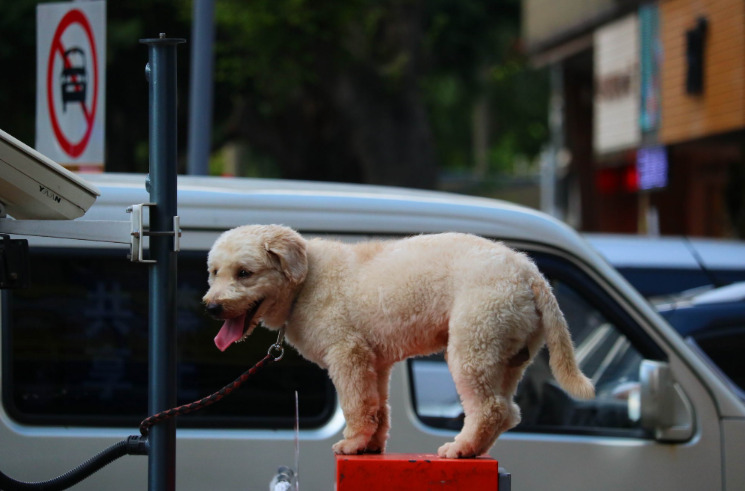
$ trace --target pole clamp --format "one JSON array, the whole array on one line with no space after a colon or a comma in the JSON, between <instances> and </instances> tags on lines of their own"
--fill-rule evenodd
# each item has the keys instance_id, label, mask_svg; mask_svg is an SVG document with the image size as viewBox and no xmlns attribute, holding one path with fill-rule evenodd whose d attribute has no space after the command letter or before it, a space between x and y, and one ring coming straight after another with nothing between
<instances>
[{"instance_id":1,"label":"pole clamp","mask_svg":"<svg viewBox=\"0 0 745 491\"><path fill-rule=\"evenodd\" d=\"M156 203L142 203L133 205L127 208L126 211L131 214L130 253L128 256L132 262L145 263L156 263L156 260L144 259L143 248L144 237L151 236L173 236L174 240L174 251L179 253L181 233L179 216L173 216L173 231L150 231L144 223L143 215L143 209L147 207L151 207L156 205Z\"/></svg>"}]
</instances>

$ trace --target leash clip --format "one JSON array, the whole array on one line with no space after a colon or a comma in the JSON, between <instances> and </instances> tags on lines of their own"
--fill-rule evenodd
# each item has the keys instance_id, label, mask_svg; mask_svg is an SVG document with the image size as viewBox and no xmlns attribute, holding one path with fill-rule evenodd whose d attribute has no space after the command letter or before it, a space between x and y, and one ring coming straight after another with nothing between
<instances>
[{"instance_id":1,"label":"leash clip","mask_svg":"<svg viewBox=\"0 0 745 491\"><path fill-rule=\"evenodd\" d=\"M283 344L285 333L285 328L284 326L279 329L278 336L276 342L269 347L267 354L273 356L275 361L279 361L283 358L284 354L284 349Z\"/></svg>"}]
</instances>

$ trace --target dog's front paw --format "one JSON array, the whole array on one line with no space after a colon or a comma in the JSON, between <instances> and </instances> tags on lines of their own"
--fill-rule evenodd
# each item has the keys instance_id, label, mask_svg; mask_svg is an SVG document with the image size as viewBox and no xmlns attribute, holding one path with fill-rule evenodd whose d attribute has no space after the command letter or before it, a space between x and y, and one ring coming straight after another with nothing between
<instances>
[{"instance_id":1,"label":"dog's front paw","mask_svg":"<svg viewBox=\"0 0 745 491\"><path fill-rule=\"evenodd\" d=\"M472 445L466 444L462 442L455 441L446 443L438 449L438 456L442 458L449 458L453 459L458 458L471 458L476 457L479 453L474 449Z\"/></svg>"},{"instance_id":2,"label":"dog's front paw","mask_svg":"<svg viewBox=\"0 0 745 491\"><path fill-rule=\"evenodd\" d=\"M386 442L388 437L387 432L382 434L378 433L374 434L366 446L365 453L378 454L385 453Z\"/></svg>"},{"instance_id":3,"label":"dog's front paw","mask_svg":"<svg viewBox=\"0 0 745 491\"><path fill-rule=\"evenodd\" d=\"M341 440L332 446L332 448L335 454L352 455L364 453L368 442L362 437L354 437Z\"/></svg>"},{"instance_id":4,"label":"dog's front paw","mask_svg":"<svg viewBox=\"0 0 745 491\"><path fill-rule=\"evenodd\" d=\"M380 454L385 453L385 445L379 445L372 442L368 443L364 451L364 453L369 454Z\"/></svg>"}]
</instances>

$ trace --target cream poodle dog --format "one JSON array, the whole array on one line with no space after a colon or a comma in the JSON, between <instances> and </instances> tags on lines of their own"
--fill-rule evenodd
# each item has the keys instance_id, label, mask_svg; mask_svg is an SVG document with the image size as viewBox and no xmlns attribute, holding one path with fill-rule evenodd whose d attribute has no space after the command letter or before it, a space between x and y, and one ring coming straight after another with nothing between
<instances>
[{"instance_id":1,"label":"cream poodle dog","mask_svg":"<svg viewBox=\"0 0 745 491\"><path fill-rule=\"evenodd\" d=\"M528 257L501 244L472 235L453 233L416 236L399 240L365 242L350 244L320 239L306 240L288 227L274 225L238 227L219 236L208 255L209 289L203 299L210 314L225 321L214 342L221 351L250 335L260 321L269 329L286 328L286 339L305 357L327 370L337 390L346 422L343 439L332 447L338 455L384 451L390 425L388 398L389 377L394 364L411 356L424 355L446 350L446 358L464 408L465 418L462 430L454 440L439 447L438 456L450 458L473 457L487 452L501 433L520 423L520 410L511 400L523 373L545 341L549 345L551 370L561 386L574 397L593 398L594 386L579 370L567 326L550 286Z\"/></svg>"}]
</instances>

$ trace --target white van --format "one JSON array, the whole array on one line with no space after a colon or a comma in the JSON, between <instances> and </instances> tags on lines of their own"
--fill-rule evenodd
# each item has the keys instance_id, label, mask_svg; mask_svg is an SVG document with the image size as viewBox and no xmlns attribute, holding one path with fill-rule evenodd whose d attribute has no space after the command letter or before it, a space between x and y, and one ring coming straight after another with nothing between
<instances>
[{"instance_id":1,"label":"white van","mask_svg":"<svg viewBox=\"0 0 745 491\"><path fill-rule=\"evenodd\" d=\"M528 371L516 397L524 415L521 425L501 436L491 453L510 473L516 489L550 490L703 489L745 490L745 404L617 272L568 226L532 210L499 201L440 193L378 187L262 180L180 177L178 199L183 233L178 261L178 402L191 402L224 386L263 356L274 339L270 333L256 331L249 340L221 354L211 342L219 326L205 315L200 299L206 287L206 253L219 232L246 223L282 223L310 236L324 236L351 241L447 231L469 232L502 241L531 255L551 282L571 328L582 370L596 383L598 396L594 401L575 401L558 388L546 366L545 349ZM129 263L125 247L80 241L31 238L31 289L3 291L1 345L0 470L18 480L37 481L56 477L104 448L137 432L137 425L147 414L147 265ZM284 359L261 370L240 389L218 404L178 420L176 465L178 490L264 490L280 465L292 465L294 458L294 390L300 394L300 482L304 490L333 490L335 475L331 445L341 437L344 421L327 374L289 350ZM388 452L431 453L458 432L463 416L441 359L432 356L397 364L391 384L392 427ZM103 193L83 220L127 220L126 207L148 201L142 175L85 176ZM74 488L91 490L147 489L147 458L130 455L115 462Z\"/></svg>"}]
</instances>

